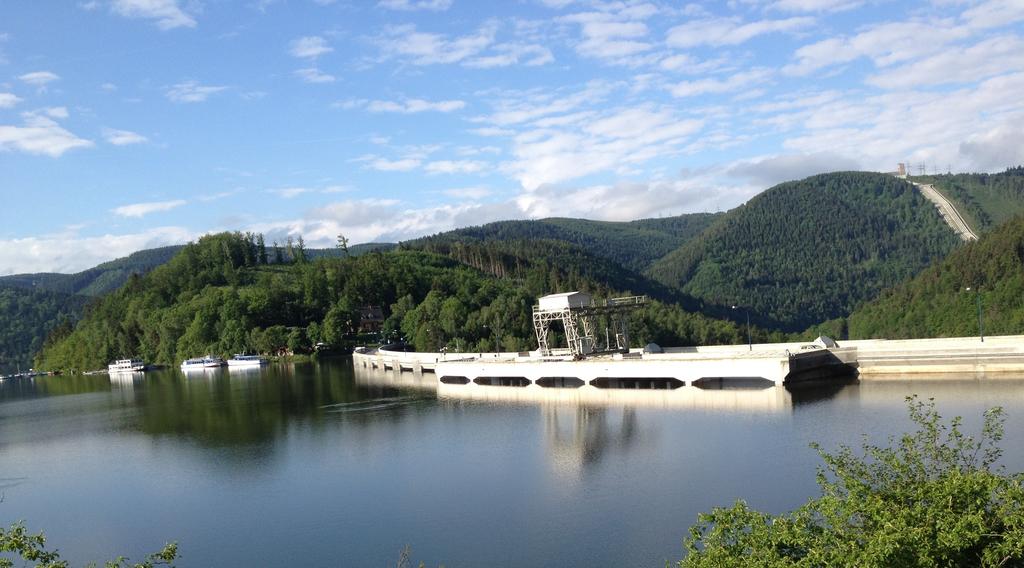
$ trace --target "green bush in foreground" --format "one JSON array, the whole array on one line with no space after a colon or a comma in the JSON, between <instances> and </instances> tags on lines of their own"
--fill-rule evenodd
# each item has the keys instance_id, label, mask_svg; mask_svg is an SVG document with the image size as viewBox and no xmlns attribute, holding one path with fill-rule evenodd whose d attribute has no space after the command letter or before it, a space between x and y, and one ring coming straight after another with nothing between
<instances>
[{"instance_id":1,"label":"green bush in foreground","mask_svg":"<svg viewBox=\"0 0 1024 568\"><path fill-rule=\"evenodd\" d=\"M997 567L1024 566L1024 479L1020 474L1008 475L996 464L1002 452L998 445L1003 436L1003 412L999 407L985 412L983 429L978 440L961 432L959 416L944 424L931 401L925 403L908 397L909 414L919 429L882 448L864 442L861 456L845 445L832 455L815 445L825 464L817 476L823 494L790 513L775 516L753 510L743 502L700 515L685 544L687 556L677 564L682 568L744 566L773 567L947 567L974 566Z\"/></svg>"},{"instance_id":2,"label":"green bush in foreground","mask_svg":"<svg viewBox=\"0 0 1024 568\"><path fill-rule=\"evenodd\" d=\"M11 568L15 566L14 558L19 557L24 561L24 565L39 568L67 568L71 565L66 560L61 560L58 552L46 550L46 538L42 533L30 534L22 523L17 523L6 529L0 528L0 555L0 568ZM105 563L103 568L154 568L158 566L166 566L173 568L173 561L177 559L177 543L168 543L159 552L149 555L142 563L130 563L127 558L121 557ZM9 554L13 553L14 559Z\"/></svg>"}]
</instances>

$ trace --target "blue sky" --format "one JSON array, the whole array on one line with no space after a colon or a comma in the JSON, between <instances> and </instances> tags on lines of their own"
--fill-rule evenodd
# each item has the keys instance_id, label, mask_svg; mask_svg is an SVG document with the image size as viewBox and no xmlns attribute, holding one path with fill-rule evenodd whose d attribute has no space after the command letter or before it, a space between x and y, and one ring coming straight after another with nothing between
<instances>
[{"instance_id":1,"label":"blue sky","mask_svg":"<svg viewBox=\"0 0 1024 568\"><path fill-rule=\"evenodd\" d=\"M394 241L499 219L562 216L622 220L733 208L774 183L825 171L852 169L892 171L901 160L943 171L998 171L1024 162L1024 0L983 1L743 0L691 4L649 1L523 0L496 3L460 0L262 0L91 0L75 2L4 2L0 12L0 274L42 271L74 272L139 249L187 241L220 229L262 231L271 240L302 234L310 246L331 246L340 232L353 242Z\"/></svg>"}]
</instances>

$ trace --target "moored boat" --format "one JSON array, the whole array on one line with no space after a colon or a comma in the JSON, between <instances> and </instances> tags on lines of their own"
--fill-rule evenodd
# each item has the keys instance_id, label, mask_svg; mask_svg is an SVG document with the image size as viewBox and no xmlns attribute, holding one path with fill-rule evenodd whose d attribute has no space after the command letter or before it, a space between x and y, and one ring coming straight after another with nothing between
<instances>
[{"instance_id":1,"label":"moored boat","mask_svg":"<svg viewBox=\"0 0 1024 568\"><path fill-rule=\"evenodd\" d=\"M222 358L209 355L203 357L188 359L182 362L181 366L181 370L185 371L194 370L198 370L210 368L215 368L223 366L225 363Z\"/></svg>"},{"instance_id":2,"label":"moored boat","mask_svg":"<svg viewBox=\"0 0 1024 568\"><path fill-rule=\"evenodd\" d=\"M108 373L133 373L145 371L146 363L139 359L122 359L108 365Z\"/></svg>"},{"instance_id":3,"label":"moored boat","mask_svg":"<svg viewBox=\"0 0 1024 568\"><path fill-rule=\"evenodd\" d=\"M235 354L234 356L227 361L228 367L256 367L268 364L268 360L266 358L256 355Z\"/></svg>"}]
</instances>

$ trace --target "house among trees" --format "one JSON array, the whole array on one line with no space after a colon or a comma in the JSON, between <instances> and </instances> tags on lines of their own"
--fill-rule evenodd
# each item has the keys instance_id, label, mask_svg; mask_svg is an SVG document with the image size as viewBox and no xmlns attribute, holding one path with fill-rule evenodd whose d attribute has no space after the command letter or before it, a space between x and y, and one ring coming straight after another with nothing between
<instances>
[{"instance_id":1,"label":"house among trees","mask_svg":"<svg viewBox=\"0 0 1024 568\"><path fill-rule=\"evenodd\" d=\"M358 329L359 333L376 333L381 331L385 318L382 310L380 306L368 305L359 307L360 319Z\"/></svg>"}]
</instances>

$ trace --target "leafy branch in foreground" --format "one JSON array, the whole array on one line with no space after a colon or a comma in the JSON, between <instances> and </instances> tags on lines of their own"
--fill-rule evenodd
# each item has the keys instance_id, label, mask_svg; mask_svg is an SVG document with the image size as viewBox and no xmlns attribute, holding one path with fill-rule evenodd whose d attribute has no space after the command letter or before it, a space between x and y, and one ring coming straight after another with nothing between
<instances>
[{"instance_id":1,"label":"leafy branch in foreground","mask_svg":"<svg viewBox=\"0 0 1024 568\"><path fill-rule=\"evenodd\" d=\"M1024 479L1020 474L1008 475L996 464L1001 455L1004 415L999 407L985 411L983 428L978 439L963 433L959 416L945 424L932 402L908 397L909 415L919 429L896 440L891 437L887 448L864 443L859 455L846 445L832 454L815 445L826 466L817 473L822 495L790 513L775 516L753 510L740 500L730 508L718 508L700 515L685 544L687 556L677 564L681 568L737 566L787 567L822 566L891 567L983 566L988 567L1024 566Z\"/></svg>"},{"instance_id":2,"label":"leafy branch in foreground","mask_svg":"<svg viewBox=\"0 0 1024 568\"><path fill-rule=\"evenodd\" d=\"M0 553L13 553L18 556L24 561L34 563L35 568L67 568L71 565L66 560L61 560L58 552L46 550L46 539L44 533L31 534L27 531L23 523L17 523L6 529L0 528ZM177 558L177 543L167 543L161 551L149 555L142 563L130 563L126 557L119 557L104 564L104 568L154 568L158 566L166 566L173 568L173 563ZM15 565L13 559L8 557L0 557L0 568L11 568ZM90 567L96 566L90 563Z\"/></svg>"}]
</instances>

